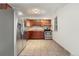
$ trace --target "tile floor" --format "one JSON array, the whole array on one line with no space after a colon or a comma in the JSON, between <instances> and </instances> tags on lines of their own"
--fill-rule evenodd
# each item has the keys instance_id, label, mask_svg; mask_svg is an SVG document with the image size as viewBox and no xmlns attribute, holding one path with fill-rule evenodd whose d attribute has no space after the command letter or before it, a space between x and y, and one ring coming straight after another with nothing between
<instances>
[{"instance_id":1,"label":"tile floor","mask_svg":"<svg viewBox=\"0 0 79 59\"><path fill-rule=\"evenodd\" d=\"M71 54L69 52L64 49L53 40L28 40L26 44L26 48L24 49L20 55L21 56L69 56Z\"/></svg>"}]
</instances>

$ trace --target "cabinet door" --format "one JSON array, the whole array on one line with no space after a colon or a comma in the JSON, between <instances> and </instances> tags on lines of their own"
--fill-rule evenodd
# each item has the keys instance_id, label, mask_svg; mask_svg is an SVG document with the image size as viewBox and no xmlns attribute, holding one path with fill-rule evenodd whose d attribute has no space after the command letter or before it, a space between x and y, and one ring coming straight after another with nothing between
<instances>
[{"instance_id":1,"label":"cabinet door","mask_svg":"<svg viewBox=\"0 0 79 59\"><path fill-rule=\"evenodd\" d=\"M29 31L29 39L44 39L44 32L42 31Z\"/></svg>"},{"instance_id":2,"label":"cabinet door","mask_svg":"<svg viewBox=\"0 0 79 59\"><path fill-rule=\"evenodd\" d=\"M51 26L51 20L41 20L41 26Z\"/></svg>"},{"instance_id":3,"label":"cabinet door","mask_svg":"<svg viewBox=\"0 0 79 59\"><path fill-rule=\"evenodd\" d=\"M35 26L41 26L41 21L35 21Z\"/></svg>"},{"instance_id":4,"label":"cabinet door","mask_svg":"<svg viewBox=\"0 0 79 59\"><path fill-rule=\"evenodd\" d=\"M33 20L27 20L26 22L26 26L41 26L41 21Z\"/></svg>"},{"instance_id":5,"label":"cabinet door","mask_svg":"<svg viewBox=\"0 0 79 59\"><path fill-rule=\"evenodd\" d=\"M30 26L34 26L35 25L35 21L33 20L29 20L30 24Z\"/></svg>"}]
</instances>

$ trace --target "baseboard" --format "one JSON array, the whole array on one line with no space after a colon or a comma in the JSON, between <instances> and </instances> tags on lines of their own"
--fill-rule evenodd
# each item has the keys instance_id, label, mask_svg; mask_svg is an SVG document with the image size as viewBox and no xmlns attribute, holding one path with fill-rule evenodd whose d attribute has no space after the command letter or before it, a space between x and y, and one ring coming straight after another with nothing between
<instances>
[{"instance_id":1,"label":"baseboard","mask_svg":"<svg viewBox=\"0 0 79 59\"><path fill-rule=\"evenodd\" d=\"M68 50L63 47L57 42L54 40L53 41L59 45L61 47L66 50L69 54L69 56L73 56Z\"/></svg>"}]
</instances>

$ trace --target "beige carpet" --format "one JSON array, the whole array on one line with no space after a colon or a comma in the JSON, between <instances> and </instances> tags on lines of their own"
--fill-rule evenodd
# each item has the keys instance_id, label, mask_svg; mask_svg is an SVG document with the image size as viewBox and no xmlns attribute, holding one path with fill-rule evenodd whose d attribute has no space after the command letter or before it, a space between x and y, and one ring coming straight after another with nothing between
<instances>
[{"instance_id":1,"label":"beige carpet","mask_svg":"<svg viewBox=\"0 0 79 59\"><path fill-rule=\"evenodd\" d=\"M21 56L69 56L71 54L69 52L64 49L54 41L52 40L28 40L26 44L26 48L24 49L20 55Z\"/></svg>"}]
</instances>

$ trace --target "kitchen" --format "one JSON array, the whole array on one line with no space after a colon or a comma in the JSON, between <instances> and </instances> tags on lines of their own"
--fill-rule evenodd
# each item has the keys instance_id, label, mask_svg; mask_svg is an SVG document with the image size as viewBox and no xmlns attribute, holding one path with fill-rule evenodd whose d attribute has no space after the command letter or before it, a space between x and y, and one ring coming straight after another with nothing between
<instances>
[{"instance_id":1,"label":"kitchen","mask_svg":"<svg viewBox=\"0 0 79 59\"><path fill-rule=\"evenodd\" d=\"M55 26L57 29L57 21L54 20L53 15L55 11L53 11L59 7L55 7L54 9L54 6L60 6L60 4L13 4L14 7L16 7L17 11L16 9L15 15L17 17L14 19L17 19L17 22L15 21L18 26L17 27L17 31L16 30L15 28L16 33L17 32L19 32L17 34L18 37L16 41L16 45L15 47L17 50L17 55L20 56L55 56L59 55L57 56L64 55L70 55L70 53L66 50L61 47L61 45L60 45L55 41L54 37L53 33L54 35L54 32L58 32L53 30L55 30ZM18 8L21 8L21 10L17 9ZM58 19L57 17L54 19ZM18 21L20 23L18 24L18 23ZM17 49L16 47L17 45ZM55 24L56 22L56 25ZM15 51L16 53L16 50Z\"/></svg>"},{"instance_id":2,"label":"kitchen","mask_svg":"<svg viewBox=\"0 0 79 59\"><path fill-rule=\"evenodd\" d=\"M30 40L39 40L50 39L51 40L52 39L52 35L51 24L51 19L25 19L24 22L24 27L25 27L24 31L23 38L28 40L32 39Z\"/></svg>"}]
</instances>

